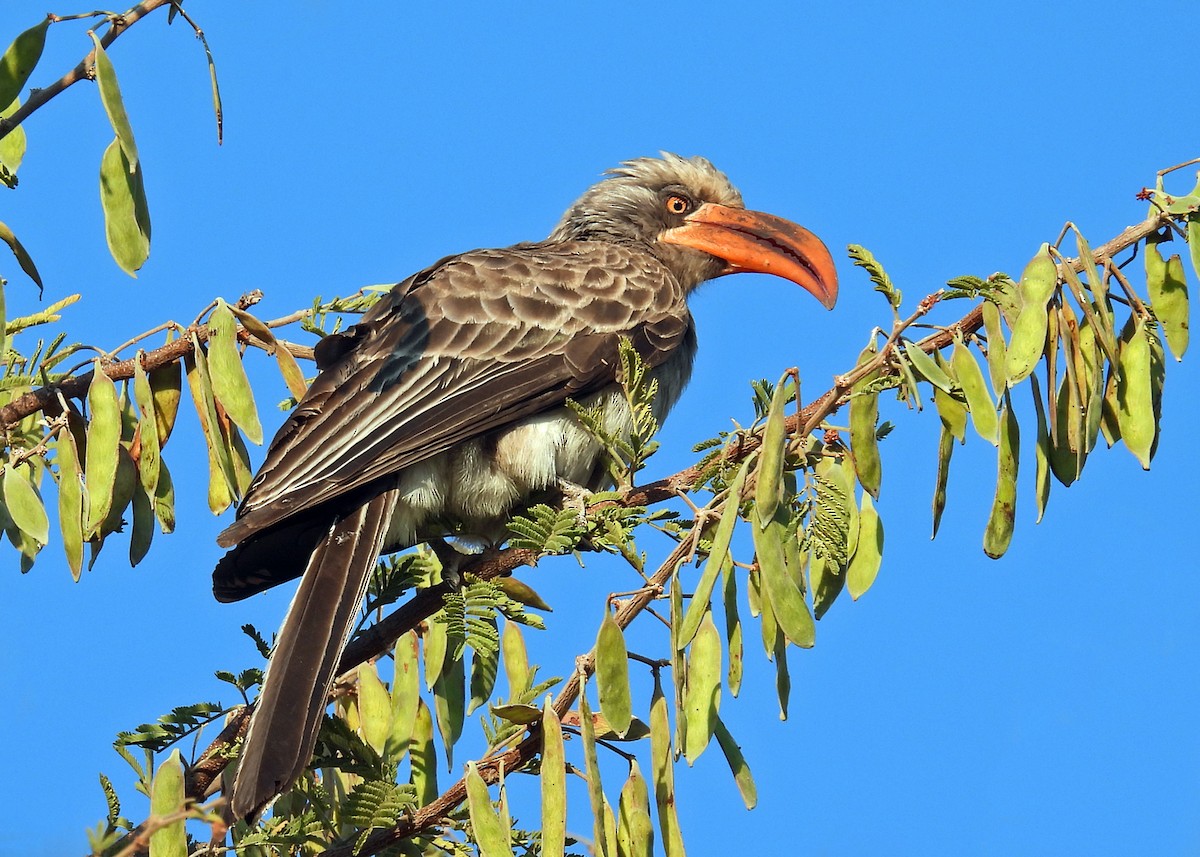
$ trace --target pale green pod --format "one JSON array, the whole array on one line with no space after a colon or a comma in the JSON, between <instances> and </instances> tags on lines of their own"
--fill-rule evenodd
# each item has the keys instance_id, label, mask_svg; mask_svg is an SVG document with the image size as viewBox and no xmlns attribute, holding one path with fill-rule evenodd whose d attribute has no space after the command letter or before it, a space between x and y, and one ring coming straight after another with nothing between
<instances>
[{"instance_id":1,"label":"pale green pod","mask_svg":"<svg viewBox=\"0 0 1200 857\"><path fill-rule=\"evenodd\" d=\"M1014 527L1016 508L1016 493L1019 459L1019 426L1007 398L1001 410L997 484L992 507L984 533L984 551L990 558L998 558L1004 554L1010 544Z\"/></svg>"},{"instance_id":2,"label":"pale green pod","mask_svg":"<svg viewBox=\"0 0 1200 857\"><path fill-rule=\"evenodd\" d=\"M1190 256L1193 269L1197 276L1200 277L1200 214L1194 214L1189 217L1186 229L1186 233Z\"/></svg>"},{"instance_id":3,"label":"pale green pod","mask_svg":"<svg viewBox=\"0 0 1200 857\"><path fill-rule=\"evenodd\" d=\"M548 696L544 704L541 734L542 744L540 771L542 854L546 857L561 857L564 853L567 806L565 757L563 735L560 720L551 704L551 700Z\"/></svg>"},{"instance_id":4,"label":"pale green pod","mask_svg":"<svg viewBox=\"0 0 1200 857\"><path fill-rule=\"evenodd\" d=\"M134 359L134 396L138 409L139 445L138 470L141 483L147 495L153 495L157 486L161 458L159 442L160 434L155 413L154 399L148 376L142 364L144 352L139 350Z\"/></svg>"},{"instance_id":5,"label":"pale green pod","mask_svg":"<svg viewBox=\"0 0 1200 857\"><path fill-rule=\"evenodd\" d=\"M884 535L881 519L869 495L863 494L859 520L860 534L856 550L851 558L846 574L846 585L852 599L856 600L870 588L876 578L881 565Z\"/></svg>"},{"instance_id":6,"label":"pale green pod","mask_svg":"<svg viewBox=\"0 0 1200 857\"><path fill-rule=\"evenodd\" d=\"M932 506L932 533L931 538L936 538L947 499L948 476L953 449L954 437L944 424L939 435L938 457Z\"/></svg>"},{"instance_id":7,"label":"pale green pod","mask_svg":"<svg viewBox=\"0 0 1200 857\"><path fill-rule=\"evenodd\" d=\"M961 444L966 442L966 429L968 418L968 409L965 397L960 389L945 391L935 388L933 392L934 404L942 424ZM953 376L953 367L945 361L940 352L935 352L935 359L947 374Z\"/></svg>"},{"instance_id":8,"label":"pale green pod","mask_svg":"<svg viewBox=\"0 0 1200 857\"><path fill-rule=\"evenodd\" d=\"M595 672L600 709L615 732L620 736L624 736L632 719L632 704L628 670L628 657L623 631L606 607L604 618L599 629L595 646Z\"/></svg>"},{"instance_id":9,"label":"pale green pod","mask_svg":"<svg viewBox=\"0 0 1200 857\"><path fill-rule=\"evenodd\" d=\"M527 651L519 625L511 621L506 621L501 636L501 648L508 687L510 699L515 699L526 692L529 688L530 670Z\"/></svg>"},{"instance_id":10,"label":"pale green pod","mask_svg":"<svg viewBox=\"0 0 1200 857\"><path fill-rule=\"evenodd\" d=\"M715 726L714 733L734 777L735 783L748 811L752 809L757 805L757 790L749 767L739 746L722 720L718 718Z\"/></svg>"},{"instance_id":11,"label":"pale green pod","mask_svg":"<svg viewBox=\"0 0 1200 857\"><path fill-rule=\"evenodd\" d=\"M788 376L784 375L776 386L770 404L756 471L755 512L760 530L766 528L782 500L782 481L784 461L784 448L786 440L785 409Z\"/></svg>"},{"instance_id":12,"label":"pale green pod","mask_svg":"<svg viewBox=\"0 0 1200 857\"><path fill-rule=\"evenodd\" d=\"M161 762L155 772L151 786L150 810L152 815L161 818L179 813L185 806L187 801L182 761L178 750L173 750L167 758ZM188 853L184 819L182 817L155 830L150 836L149 851L150 857L187 857Z\"/></svg>"},{"instance_id":13,"label":"pale green pod","mask_svg":"<svg viewBox=\"0 0 1200 857\"><path fill-rule=\"evenodd\" d=\"M631 758L629 775L621 791L618 803L617 850L619 857L653 857L653 824L650 813L648 787L645 779L642 775L636 758Z\"/></svg>"},{"instance_id":14,"label":"pale green pod","mask_svg":"<svg viewBox=\"0 0 1200 857\"><path fill-rule=\"evenodd\" d=\"M951 360L951 364L964 395L974 428L981 437L996 446L999 441L999 429L996 403L988 389L983 374L982 369L966 344L956 340Z\"/></svg>"},{"instance_id":15,"label":"pale green pod","mask_svg":"<svg viewBox=\"0 0 1200 857\"><path fill-rule=\"evenodd\" d=\"M7 168L10 173L14 174L18 171L27 150L27 137L23 126L19 125L10 130L8 134L0 141L0 164ZM9 102L7 107L0 110L0 115L7 119L20 108L21 104L19 97ZM3 344L3 336L0 334L0 354L6 353ZM0 316L0 326L3 326L3 320Z\"/></svg>"},{"instance_id":16,"label":"pale green pod","mask_svg":"<svg viewBox=\"0 0 1200 857\"><path fill-rule=\"evenodd\" d=\"M44 505L28 476L30 471L9 466L4 467L3 480L3 500L9 517L20 530L40 545L44 545L48 542L49 532L49 519Z\"/></svg>"},{"instance_id":17,"label":"pale green pod","mask_svg":"<svg viewBox=\"0 0 1200 857\"><path fill-rule=\"evenodd\" d=\"M419 644L416 632L410 630L400 637L395 646L392 687L390 691L391 729L383 754L385 760L398 763L407 752L414 732L420 693L419 662Z\"/></svg>"},{"instance_id":18,"label":"pale green pod","mask_svg":"<svg viewBox=\"0 0 1200 857\"><path fill-rule=\"evenodd\" d=\"M152 543L155 526L154 502L142 484L135 484L132 500L132 520L129 553L131 567L136 567L148 553Z\"/></svg>"},{"instance_id":19,"label":"pale green pod","mask_svg":"<svg viewBox=\"0 0 1200 857\"><path fill-rule=\"evenodd\" d=\"M982 314L987 341L987 359L990 378L995 395L1000 397L1007 386L1006 363L1006 344L1001 323L1001 314L996 304L989 300L985 300L982 305Z\"/></svg>"},{"instance_id":20,"label":"pale green pod","mask_svg":"<svg viewBox=\"0 0 1200 857\"><path fill-rule=\"evenodd\" d=\"M280 345L275 350L274 355L285 383L292 396L298 400L302 398L307 391L308 386L303 372L295 358L286 347Z\"/></svg>"},{"instance_id":21,"label":"pale green pod","mask_svg":"<svg viewBox=\"0 0 1200 857\"><path fill-rule=\"evenodd\" d=\"M19 34L0 57L0 104L8 105L19 97L31 73L40 59L43 51L50 18L45 15L41 21Z\"/></svg>"},{"instance_id":22,"label":"pale green pod","mask_svg":"<svg viewBox=\"0 0 1200 857\"><path fill-rule=\"evenodd\" d=\"M78 581L82 571L84 532L83 514L86 502L85 489L82 480L83 476L74 435L68 426L59 432L55 442L56 460L58 467L58 516L67 562L73 578Z\"/></svg>"},{"instance_id":23,"label":"pale green pod","mask_svg":"<svg viewBox=\"0 0 1200 857\"><path fill-rule=\"evenodd\" d=\"M453 748L462 734L465 714L465 674L464 659L447 657L444 662L433 688L435 713L438 730L446 749L448 770L453 770Z\"/></svg>"},{"instance_id":24,"label":"pale green pod","mask_svg":"<svg viewBox=\"0 0 1200 857\"><path fill-rule=\"evenodd\" d=\"M492 580L492 583L508 597L523 605L547 612L553 612L553 608L527 583L513 576L507 576Z\"/></svg>"},{"instance_id":25,"label":"pale green pod","mask_svg":"<svg viewBox=\"0 0 1200 857\"><path fill-rule=\"evenodd\" d=\"M953 388L953 382L941 367L915 343L906 339L902 341L903 350L913 369L918 375L941 391L949 393Z\"/></svg>"},{"instance_id":26,"label":"pale green pod","mask_svg":"<svg viewBox=\"0 0 1200 857\"><path fill-rule=\"evenodd\" d=\"M411 764L410 778L418 797L418 806L426 806L438 797L436 751L433 738L433 718L424 701L419 698L412 736L409 745Z\"/></svg>"},{"instance_id":27,"label":"pale green pod","mask_svg":"<svg viewBox=\"0 0 1200 857\"><path fill-rule=\"evenodd\" d=\"M382 755L392 730L392 719L391 700L387 689L379 677L374 663L361 663L358 669L358 704L362 737L369 746Z\"/></svg>"},{"instance_id":28,"label":"pale green pod","mask_svg":"<svg viewBox=\"0 0 1200 857\"><path fill-rule=\"evenodd\" d=\"M481 857L512 857L513 853L510 840L510 831L493 808L488 788L479 772L475 762L471 761L467 765L467 772L465 777L468 809L475 841L480 850Z\"/></svg>"},{"instance_id":29,"label":"pale green pod","mask_svg":"<svg viewBox=\"0 0 1200 857\"><path fill-rule=\"evenodd\" d=\"M777 641L781 637L786 638L779 628L772 605L771 599L765 589L761 573L756 576L752 572L751 579L751 595L757 592L760 612L760 631L761 641L768 660L774 657Z\"/></svg>"},{"instance_id":30,"label":"pale green pod","mask_svg":"<svg viewBox=\"0 0 1200 857\"><path fill-rule=\"evenodd\" d=\"M1046 349L1048 319L1048 313L1044 306L1031 305L1023 308L1013 329L1011 339L1007 347L1005 368L1008 386L1013 386L1030 375Z\"/></svg>"},{"instance_id":31,"label":"pale green pod","mask_svg":"<svg viewBox=\"0 0 1200 857\"><path fill-rule=\"evenodd\" d=\"M650 734L652 769L656 806L665 857L684 857L685 853L676 807L673 774L673 757L670 740L670 727L666 700L656 671L650 710Z\"/></svg>"},{"instance_id":32,"label":"pale green pod","mask_svg":"<svg viewBox=\"0 0 1200 857\"><path fill-rule=\"evenodd\" d=\"M160 461L159 479L153 499L153 505L155 516L159 522L160 530L164 534L173 532L175 524L173 483L165 461Z\"/></svg>"},{"instance_id":33,"label":"pale green pod","mask_svg":"<svg viewBox=\"0 0 1200 857\"><path fill-rule=\"evenodd\" d=\"M261 445L264 436L253 394L237 344L237 322L228 305L218 298L217 305L208 320L209 338L208 360L214 398L222 405L229 416L254 444Z\"/></svg>"},{"instance_id":34,"label":"pale green pod","mask_svg":"<svg viewBox=\"0 0 1200 857\"><path fill-rule=\"evenodd\" d=\"M691 766L709 744L718 719L721 689L721 677L723 670L721 638L711 618L711 611L706 614L689 651L688 662L688 680L685 697L683 715L689 721L685 731L684 756Z\"/></svg>"},{"instance_id":35,"label":"pale green pod","mask_svg":"<svg viewBox=\"0 0 1200 857\"><path fill-rule=\"evenodd\" d=\"M426 690L431 690L437 678L441 673L446 658L448 643L446 623L437 620L441 610L426 622L422 638L424 660L425 686Z\"/></svg>"},{"instance_id":36,"label":"pale green pod","mask_svg":"<svg viewBox=\"0 0 1200 857\"><path fill-rule=\"evenodd\" d=\"M1049 253L1048 245L1044 245L1025 268L1018 286L1021 309L1013 328L1006 355L1006 374L1008 386L1012 386L1030 374L1046 347L1046 335L1048 319L1047 305L1054 293L1058 278L1058 269Z\"/></svg>"},{"instance_id":37,"label":"pale green pod","mask_svg":"<svg viewBox=\"0 0 1200 857\"><path fill-rule=\"evenodd\" d=\"M1116 385L1117 418L1122 439L1144 468L1149 470L1151 453L1157 428L1154 413L1151 380L1151 349L1145 326L1145 322L1139 314L1133 312L1122 333L1120 348L1120 372Z\"/></svg>"},{"instance_id":38,"label":"pale green pod","mask_svg":"<svg viewBox=\"0 0 1200 857\"><path fill-rule=\"evenodd\" d=\"M112 491L112 501L107 515L98 528L97 534L100 538L122 530L125 512L131 503L139 485L137 468L127 449L123 445L119 448L117 472Z\"/></svg>"},{"instance_id":39,"label":"pale green pod","mask_svg":"<svg viewBox=\"0 0 1200 857\"><path fill-rule=\"evenodd\" d=\"M1048 244L1043 243L1038 252L1027 265L1018 284L1018 292L1023 310L1029 306L1038 306L1045 308L1053 294L1058 281L1058 269L1050 254Z\"/></svg>"},{"instance_id":40,"label":"pale green pod","mask_svg":"<svg viewBox=\"0 0 1200 857\"><path fill-rule=\"evenodd\" d=\"M878 376L878 372L871 372L858 381L852 389L849 407L850 441L856 475L864 490L877 498L880 490L882 470L881 460L876 432L879 413L877 392L863 392ZM874 347L869 347L860 354L856 365L861 365L877 356Z\"/></svg>"},{"instance_id":41,"label":"pale green pod","mask_svg":"<svg viewBox=\"0 0 1200 857\"><path fill-rule=\"evenodd\" d=\"M779 635L776 640L776 644L774 656L774 663L776 671L776 688L780 711L780 720L786 721L788 717L791 685L790 676L787 659L787 650L786 641L783 636Z\"/></svg>"},{"instance_id":42,"label":"pale green pod","mask_svg":"<svg viewBox=\"0 0 1200 857\"><path fill-rule=\"evenodd\" d=\"M130 162L118 139L114 139L103 153L100 170L100 193L105 222L106 239L112 256L122 270L133 277L148 258L150 250L150 224L141 163Z\"/></svg>"},{"instance_id":43,"label":"pale green pod","mask_svg":"<svg viewBox=\"0 0 1200 857\"><path fill-rule=\"evenodd\" d=\"M210 508L215 514L219 514L232 503L238 480L233 461L233 453L220 426L220 418L213 395L205 351L194 333L192 333L193 351L183 357L189 388L199 419L209 453L210 474L208 499Z\"/></svg>"},{"instance_id":44,"label":"pale green pod","mask_svg":"<svg viewBox=\"0 0 1200 857\"><path fill-rule=\"evenodd\" d=\"M1181 257L1177 253L1165 261L1160 252L1156 235L1146 241L1144 256L1148 293L1155 316L1161 325L1169 348L1177 360L1181 360L1187 348L1189 340L1189 296Z\"/></svg>"},{"instance_id":45,"label":"pale green pod","mask_svg":"<svg viewBox=\"0 0 1200 857\"><path fill-rule=\"evenodd\" d=\"M735 697L739 695L743 671L744 650L742 629L737 602L737 588L735 570L732 564L728 562L723 570L723 600L725 615L726 645L728 657L727 685L731 694Z\"/></svg>"},{"instance_id":46,"label":"pale green pod","mask_svg":"<svg viewBox=\"0 0 1200 857\"><path fill-rule=\"evenodd\" d=\"M788 575L784 560L783 539L796 537L788 531L787 523L778 512L765 529L752 528L755 548L766 594L769 599L772 613L784 635L796 645L805 648L813 647L815 640L815 627L812 616L802 594L793 579Z\"/></svg>"},{"instance_id":47,"label":"pale green pod","mask_svg":"<svg viewBox=\"0 0 1200 857\"><path fill-rule=\"evenodd\" d=\"M121 413L115 385L105 373L99 361L96 361L88 393L89 420L87 434L85 474L88 488L88 506L85 524L85 537L90 538L99 532L100 527L108 515L113 502L113 491L117 476L121 433Z\"/></svg>"},{"instance_id":48,"label":"pale green pod","mask_svg":"<svg viewBox=\"0 0 1200 857\"><path fill-rule=\"evenodd\" d=\"M148 382L152 393L155 421L158 431L158 440L160 449L165 445L175 424L182 391L182 367L180 361L173 361L155 369L148 373Z\"/></svg>"},{"instance_id":49,"label":"pale green pod","mask_svg":"<svg viewBox=\"0 0 1200 857\"><path fill-rule=\"evenodd\" d=\"M1102 410L1104 387L1103 358L1095 333L1095 325L1086 318L1079 328L1079 349L1083 367L1083 385L1085 390L1084 409L1084 421L1085 431L1084 448L1087 453L1094 449L1099 432Z\"/></svg>"},{"instance_id":50,"label":"pale green pod","mask_svg":"<svg viewBox=\"0 0 1200 857\"><path fill-rule=\"evenodd\" d=\"M125 157L129 164L136 168L140 160L129 119L122 98L114 67L101 42L94 32L88 32L94 44L95 58L95 78L102 103Z\"/></svg>"}]
</instances>

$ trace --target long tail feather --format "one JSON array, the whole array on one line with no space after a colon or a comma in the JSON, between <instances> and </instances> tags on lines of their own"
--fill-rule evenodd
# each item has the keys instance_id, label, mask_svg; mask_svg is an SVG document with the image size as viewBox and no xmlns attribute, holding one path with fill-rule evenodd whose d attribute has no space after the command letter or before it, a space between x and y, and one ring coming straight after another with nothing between
<instances>
[{"instance_id":1,"label":"long tail feather","mask_svg":"<svg viewBox=\"0 0 1200 857\"><path fill-rule=\"evenodd\" d=\"M239 819L259 812L303 773L312 753L339 657L348 637L397 502L397 491L382 493L351 514L333 524L313 554L281 628L247 734L231 798L231 810Z\"/></svg>"}]
</instances>

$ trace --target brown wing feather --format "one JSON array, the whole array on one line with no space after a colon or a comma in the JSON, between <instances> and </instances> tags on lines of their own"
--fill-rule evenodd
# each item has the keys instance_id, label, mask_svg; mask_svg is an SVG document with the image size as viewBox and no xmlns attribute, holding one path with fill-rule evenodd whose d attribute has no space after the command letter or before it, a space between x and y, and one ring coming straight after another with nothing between
<instances>
[{"instance_id":1,"label":"brown wing feather","mask_svg":"<svg viewBox=\"0 0 1200 857\"><path fill-rule=\"evenodd\" d=\"M238 520L217 539L227 547L290 517L376 483L386 488L386 477L460 443L605 387L615 378L616 346L621 335L631 337L649 364L659 366L681 341L690 325L682 291L671 273L647 250L608 244L580 242L476 251L454 257L401 283L333 344L322 349L325 369L273 440L266 459L239 510Z\"/></svg>"}]
</instances>

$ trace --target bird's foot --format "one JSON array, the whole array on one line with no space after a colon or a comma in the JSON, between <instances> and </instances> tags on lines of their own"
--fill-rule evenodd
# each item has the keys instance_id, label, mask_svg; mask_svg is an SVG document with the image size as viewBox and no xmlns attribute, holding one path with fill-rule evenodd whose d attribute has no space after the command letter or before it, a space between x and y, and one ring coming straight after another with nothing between
<instances>
[{"instance_id":1,"label":"bird's foot","mask_svg":"<svg viewBox=\"0 0 1200 857\"><path fill-rule=\"evenodd\" d=\"M453 590L460 589L463 585L463 580L460 568L469 555L457 549L454 545L442 538L433 538L427 543L441 564L441 571L442 581Z\"/></svg>"},{"instance_id":2,"label":"bird's foot","mask_svg":"<svg viewBox=\"0 0 1200 857\"><path fill-rule=\"evenodd\" d=\"M592 492L578 484L561 478L557 480L557 488L563 495L564 506L574 508L577 518L578 525L583 529L586 525L586 513Z\"/></svg>"}]
</instances>

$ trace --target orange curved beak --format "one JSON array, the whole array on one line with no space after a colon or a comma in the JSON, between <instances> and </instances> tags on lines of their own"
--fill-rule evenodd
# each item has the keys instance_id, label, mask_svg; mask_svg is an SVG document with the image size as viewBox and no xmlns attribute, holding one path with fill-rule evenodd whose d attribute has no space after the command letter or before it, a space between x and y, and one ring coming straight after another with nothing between
<instances>
[{"instance_id":1,"label":"orange curved beak","mask_svg":"<svg viewBox=\"0 0 1200 857\"><path fill-rule=\"evenodd\" d=\"M837 275L833 258L823 242L811 232L795 223L769 214L706 202L688 217L684 225L665 231L659 240L706 252L725 261L728 267L721 273L753 272L771 274L791 280L809 292L828 309L832 309L837 299Z\"/></svg>"}]
</instances>

